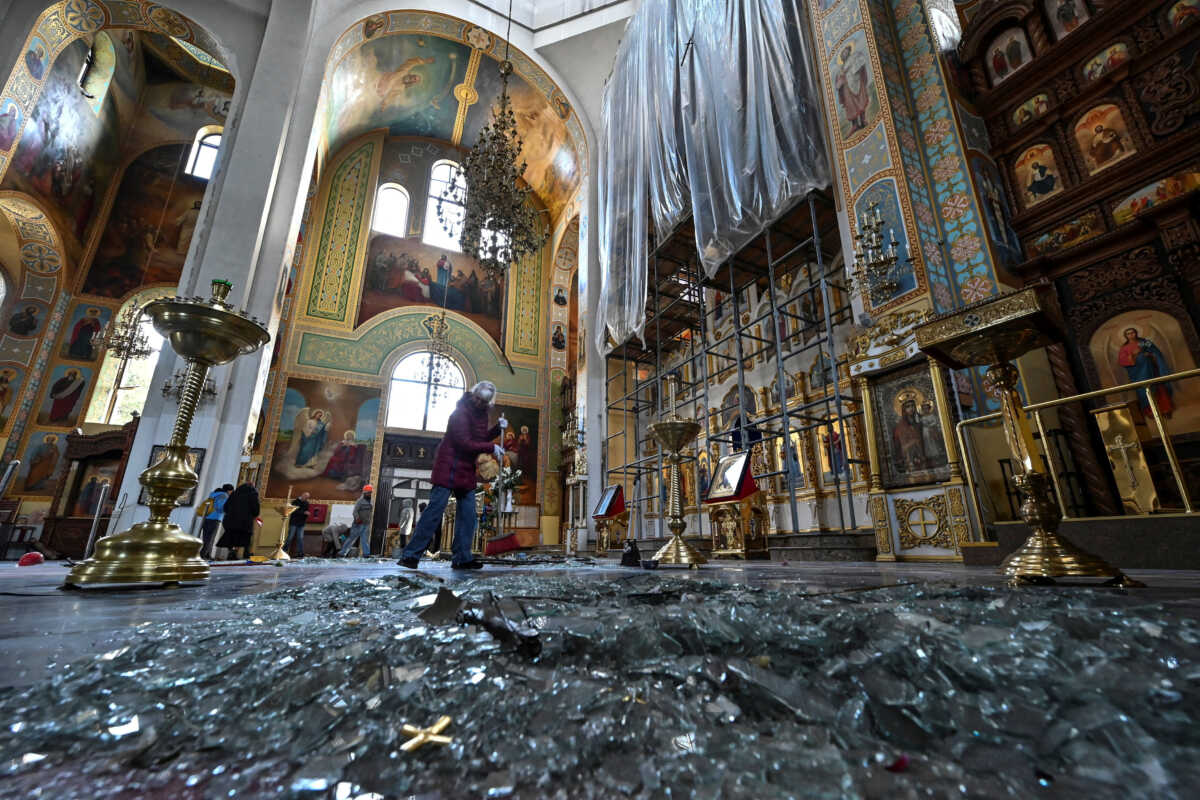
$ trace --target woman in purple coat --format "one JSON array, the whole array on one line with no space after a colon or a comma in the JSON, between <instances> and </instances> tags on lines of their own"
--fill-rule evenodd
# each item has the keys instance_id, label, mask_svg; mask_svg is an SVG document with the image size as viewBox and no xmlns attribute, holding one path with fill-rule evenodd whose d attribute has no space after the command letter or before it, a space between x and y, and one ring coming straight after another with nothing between
<instances>
[{"instance_id":1,"label":"woman in purple coat","mask_svg":"<svg viewBox=\"0 0 1200 800\"><path fill-rule=\"evenodd\" d=\"M452 493L457 502L452 550L452 569L479 569L483 564L472 556L471 547L476 525L475 501L476 475L476 459L479 454L491 452L501 461L504 451L494 441L507 425L505 420L488 429L488 410L495 402L496 386L488 380L478 383L458 401L456 409L450 414L445 437L437 448L431 480L434 486L427 505L398 563L409 568L417 568L420 557L428 548L434 536L440 529L444 510Z\"/></svg>"}]
</instances>

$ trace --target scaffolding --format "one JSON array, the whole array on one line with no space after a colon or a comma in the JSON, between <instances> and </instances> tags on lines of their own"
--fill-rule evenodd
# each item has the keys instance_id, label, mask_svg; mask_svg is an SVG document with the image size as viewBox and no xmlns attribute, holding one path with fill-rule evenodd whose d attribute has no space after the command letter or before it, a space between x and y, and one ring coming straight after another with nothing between
<instances>
[{"instance_id":1,"label":"scaffolding","mask_svg":"<svg viewBox=\"0 0 1200 800\"><path fill-rule=\"evenodd\" d=\"M800 531L796 491L801 488L802 472L792 441L825 427L829 442L837 441L834 428L846 433L862 409L848 409L842 386L835 328L854 321L842 269L834 267L840 248L836 208L825 190L809 192L707 278L700 267L691 219L684 219L666 238L651 238L644 344L631 340L611 350L606 378L607 420L604 454L606 484L621 483L632 511L631 535L637 538L665 538L663 514L658 514L656 536L647 535L645 524L655 498L653 474L662 475L667 462L647 429L652 416L674 412L701 422L704 443L728 443L731 453L750 449L761 440L765 453L781 438L782 464L754 474L757 479L781 479L789 507L792 533ZM832 369L832 391L792 406L786 392L789 363L807 356ZM778 406L752 415L746 409L746 365L756 359L773 360ZM843 439L845 470L832 470L841 533L856 530L851 464L865 465ZM698 454L686 455L681 468L690 471L696 490L696 504L687 508L691 535L706 530L701 510ZM735 402L714 407L710 397L714 375L722 376L736 370ZM768 299L755 315L741 305L753 286ZM666 392L660 391L662 377L678 374L674 408L667 408ZM731 313L732 327L711 331L710 312ZM779 277L794 274L790 292L781 299ZM737 410L731 427L716 431L712 425ZM664 354L683 349L683 361L664 365ZM713 290L714 303L710 309L705 289Z\"/></svg>"}]
</instances>

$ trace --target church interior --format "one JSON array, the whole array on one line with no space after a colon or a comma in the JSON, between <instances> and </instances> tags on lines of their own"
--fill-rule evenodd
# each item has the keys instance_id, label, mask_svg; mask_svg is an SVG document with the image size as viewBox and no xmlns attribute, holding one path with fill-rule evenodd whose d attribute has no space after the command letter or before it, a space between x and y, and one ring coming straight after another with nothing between
<instances>
[{"instance_id":1,"label":"church interior","mask_svg":"<svg viewBox=\"0 0 1200 800\"><path fill-rule=\"evenodd\" d=\"M1200 772L1200 126L1200 0L380 0L0 0L0 794L12 797L283 797L361 800L406 797L1185 797Z\"/></svg>"}]
</instances>

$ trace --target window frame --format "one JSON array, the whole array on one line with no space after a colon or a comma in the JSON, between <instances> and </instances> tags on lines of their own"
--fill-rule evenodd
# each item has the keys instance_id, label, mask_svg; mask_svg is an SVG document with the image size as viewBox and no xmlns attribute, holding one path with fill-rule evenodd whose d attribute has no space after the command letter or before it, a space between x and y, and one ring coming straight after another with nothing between
<instances>
[{"instance_id":1,"label":"window frame","mask_svg":"<svg viewBox=\"0 0 1200 800\"><path fill-rule=\"evenodd\" d=\"M450 356L442 356L423 349L410 352L401 357L392 368L388 384L387 407L385 413L385 427L433 433L444 433L446 428L434 429L429 428L430 407L437 398L433 395L435 387L442 389L466 391L467 373L456 359ZM392 417L392 398L398 383L410 386L423 386L425 396L420 427L411 427L397 423ZM396 377L403 365L419 357L426 357L424 381L405 377ZM445 359L454 370L450 377L456 375L460 385L449 382L434 383L434 365L438 359Z\"/></svg>"},{"instance_id":2,"label":"window frame","mask_svg":"<svg viewBox=\"0 0 1200 800\"><path fill-rule=\"evenodd\" d=\"M206 126L197 132L187 159L184 171L189 176L209 182L215 172L220 152L220 148L223 143L223 128L212 126ZM196 172L197 163L203 151L209 149L214 150L208 175L202 175ZM207 142L214 137L218 139L215 145Z\"/></svg>"},{"instance_id":3,"label":"window frame","mask_svg":"<svg viewBox=\"0 0 1200 800\"><path fill-rule=\"evenodd\" d=\"M431 166L429 178L425 213L421 237L422 243L441 249L449 249L462 254L461 237L461 221L457 236L451 236L445 229L438 217L437 209L438 201L444 188L452 183L461 185L461 195L463 202L443 201L443 205L451 205L461 209L462 215L465 219L466 186L460 163L449 159L440 159ZM438 177L439 168L449 169L448 175L444 178ZM436 240L431 240L431 230L437 230L441 237ZM435 182L440 186L435 191Z\"/></svg>"},{"instance_id":4,"label":"window frame","mask_svg":"<svg viewBox=\"0 0 1200 800\"><path fill-rule=\"evenodd\" d=\"M380 184L375 193L375 203L372 214L371 232L404 238L407 236L409 222L412 207L411 196L406 187L394 181L390 181ZM380 200L385 191L397 191L404 199L404 211L398 233L391 229L380 228L376 223L381 205Z\"/></svg>"}]
</instances>

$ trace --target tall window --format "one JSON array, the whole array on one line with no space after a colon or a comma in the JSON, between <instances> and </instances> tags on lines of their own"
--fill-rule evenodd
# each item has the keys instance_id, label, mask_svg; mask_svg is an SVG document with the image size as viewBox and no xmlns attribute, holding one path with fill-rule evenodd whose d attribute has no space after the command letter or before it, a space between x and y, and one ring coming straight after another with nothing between
<instances>
[{"instance_id":1,"label":"tall window","mask_svg":"<svg viewBox=\"0 0 1200 800\"><path fill-rule=\"evenodd\" d=\"M462 369L452 359L424 351L405 356L397 365L392 375L388 399L386 426L438 432L445 432L450 414L465 390L465 379Z\"/></svg>"},{"instance_id":2,"label":"tall window","mask_svg":"<svg viewBox=\"0 0 1200 800\"><path fill-rule=\"evenodd\" d=\"M186 167L187 174L208 181L212 176L222 139L221 131L212 131L209 127L200 131L193 143Z\"/></svg>"},{"instance_id":3,"label":"tall window","mask_svg":"<svg viewBox=\"0 0 1200 800\"><path fill-rule=\"evenodd\" d=\"M404 237L406 233L410 202L409 194L405 188L395 183L384 183L377 192L371 230L397 237Z\"/></svg>"},{"instance_id":4,"label":"tall window","mask_svg":"<svg viewBox=\"0 0 1200 800\"><path fill-rule=\"evenodd\" d=\"M439 161L434 164L431 174L429 196L427 200L422 239L426 243L440 249L447 249L460 252L459 238L464 212L461 202L442 201L442 215L451 223L453 234L447 231L438 214L438 202L444 191L454 180L456 189L455 195L460 200L465 200L466 185L463 176L457 172L458 165L451 161Z\"/></svg>"},{"instance_id":5,"label":"tall window","mask_svg":"<svg viewBox=\"0 0 1200 800\"><path fill-rule=\"evenodd\" d=\"M151 383L164 341L148 318L143 317L139 326L153 352L143 359L125 360L110 352L105 352L96 384L85 418L87 422L119 425L130 421L134 413L141 414L151 387ZM160 287L146 290L133 296L113 316L114 322L123 319L128 308L140 308L153 300L177 293L175 287Z\"/></svg>"}]
</instances>

